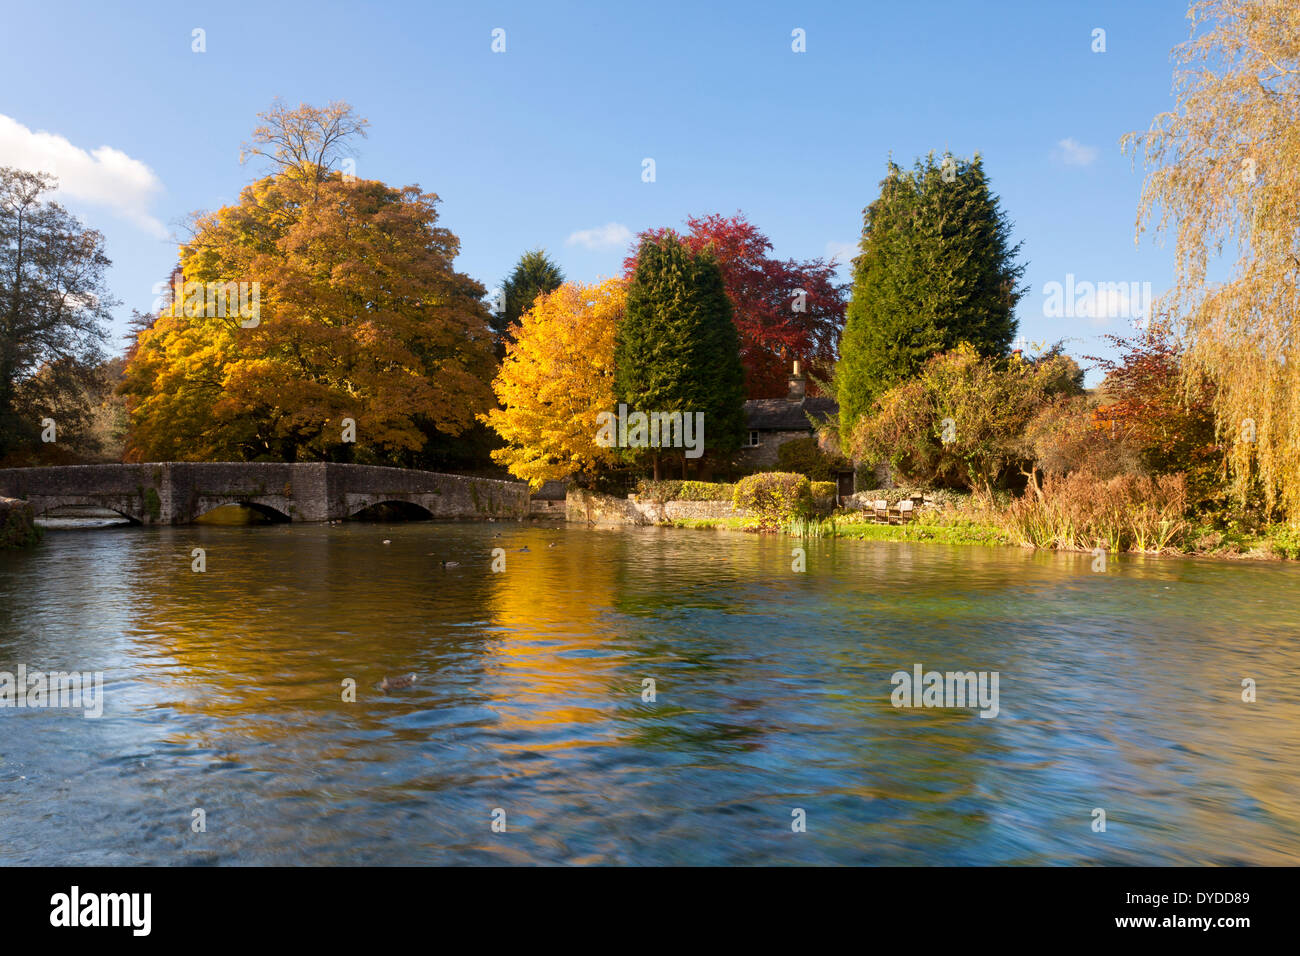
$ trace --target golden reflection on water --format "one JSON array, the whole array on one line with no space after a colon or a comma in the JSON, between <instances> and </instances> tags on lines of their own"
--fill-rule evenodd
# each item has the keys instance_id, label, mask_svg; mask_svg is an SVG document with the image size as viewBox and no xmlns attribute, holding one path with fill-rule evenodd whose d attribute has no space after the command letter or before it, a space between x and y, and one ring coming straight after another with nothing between
<instances>
[{"instance_id":1,"label":"golden reflection on water","mask_svg":"<svg viewBox=\"0 0 1300 956\"><path fill-rule=\"evenodd\" d=\"M527 552L507 552L504 572L493 573L488 614L496 636L484 643L484 677L501 733L508 738L525 738L545 727L565 728L565 740L551 740L535 745L538 750L571 746L585 725L596 725L608 720L611 694L618 694L613 673L619 666L610 643L613 635L603 622L616 597L611 565L593 561L558 529L542 537L528 536L526 540L538 542ZM639 688L624 688L625 693L639 692Z\"/></svg>"}]
</instances>

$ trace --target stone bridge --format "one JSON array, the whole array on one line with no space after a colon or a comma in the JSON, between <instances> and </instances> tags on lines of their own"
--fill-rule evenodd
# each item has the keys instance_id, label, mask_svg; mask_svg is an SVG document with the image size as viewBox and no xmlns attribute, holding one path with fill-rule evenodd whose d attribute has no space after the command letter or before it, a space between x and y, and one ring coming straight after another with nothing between
<instances>
[{"instance_id":1,"label":"stone bridge","mask_svg":"<svg viewBox=\"0 0 1300 956\"><path fill-rule=\"evenodd\" d=\"M185 524L222 505L244 505L280 521L319 522L349 518L371 506L389 503L414 507L434 518L527 517L530 508L527 484L386 467L328 463L197 463L169 462L0 469L0 497L27 499L36 515L64 506L90 506L109 509L141 524Z\"/></svg>"}]
</instances>

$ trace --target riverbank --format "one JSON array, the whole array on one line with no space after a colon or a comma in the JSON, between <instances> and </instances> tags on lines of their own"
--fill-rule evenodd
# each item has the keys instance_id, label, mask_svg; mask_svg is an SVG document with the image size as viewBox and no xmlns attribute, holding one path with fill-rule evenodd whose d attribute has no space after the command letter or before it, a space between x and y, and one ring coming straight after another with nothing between
<instances>
[{"instance_id":1,"label":"riverbank","mask_svg":"<svg viewBox=\"0 0 1300 956\"><path fill-rule=\"evenodd\" d=\"M1020 539L1005 527L988 520L949 512L922 512L915 521L904 524L875 523L855 513L838 514L819 519L792 521L783 528L784 534L800 537L831 537L884 542L915 543L922 542L1018 548L1032 550L1091 553L1092 548L1042 547ZM1293 533L1282 527L1267 534L1237 533L1193 528L1185 535L1193 547L1166 547L1160 550L1127 548L1117 553L1140 554L1228 560L1271 561L1300 560L1300 551ZM662 523L667 526L689 529L712 529L757 532L753 518L739 516L722 518L680 519Z\"/></svg>"},{"instance_id":2,"label":"riverbank","mask_svg":"<svg viewBox=\"0 0 1300 956\"><path fill-rule=\"evenodd\" d=\"M1300 530L1281 525L1251 530L1234 521L1224 524L1187 516L1184 496L1174 494L1162 481L1124 481L1088 486L1086 495L1046 497L1030 500L999 493L991 497L928 489L896 489L854 495L846 507L834 508L833 499L806 494L815 488L805 480L804 507L788 505L764 515L743 505L733 485L698 482L643 482L637 493L622 498L571 487L565 500L566 520L591 526L634 525L757 532L777 528L796 537L834 537L891 542L919 542L1014 547L1039 551L1160 555L1258 561L1300 560ZM886 505L896 523L881 523L875 515ZM911 520L904 522L900 501L913 508ZM811 516L791 517L800 510Z\"/></svg>"}]
</instances>

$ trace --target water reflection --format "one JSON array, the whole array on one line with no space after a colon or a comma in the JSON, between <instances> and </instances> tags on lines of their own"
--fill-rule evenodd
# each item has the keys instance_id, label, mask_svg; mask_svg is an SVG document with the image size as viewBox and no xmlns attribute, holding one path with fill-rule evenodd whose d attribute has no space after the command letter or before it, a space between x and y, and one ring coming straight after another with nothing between
<instances>
[{"instance_id":1,"label":"water reflection","mask_svg":"<svg viewBox=\"0 0 1300 956\"><path fill-rule=\"evenodd\" d=\"M790 572L792 540L701 531L430 523L231 526L52 532L38 550L0 554L0 666L106 671L106 716L94 722L63 712L0 710L0 818L6 825L0 863L423 863L468 862L684 863L1295 863L1300 857L1300 694L1295 687L1300 579L1296 567L1142 559L1112 562L1112 574L1091 574L1088 557L1014 550L807 540L807 574ZM981 720L973 711L893 709L889 674L915 665L1001 673L1000 716ZM417 684L385 695L376 688L383 676L415 672ZM206 809L208 833L190 832L192 808ZM1259 701L1241 702L1241 678L1257 680ZM808 833L791 833L791 809L807 811ZM1090 830L1095 807L1107 809L1107 833ZM191 571L192 549L206 550L206 573ZM508 833L491 832L494 809L506 811ZM504 550L505 571L492 572L493 548ZM357 685L357 702L342 701L346 681Z\"/></svg>"}]
</instances>

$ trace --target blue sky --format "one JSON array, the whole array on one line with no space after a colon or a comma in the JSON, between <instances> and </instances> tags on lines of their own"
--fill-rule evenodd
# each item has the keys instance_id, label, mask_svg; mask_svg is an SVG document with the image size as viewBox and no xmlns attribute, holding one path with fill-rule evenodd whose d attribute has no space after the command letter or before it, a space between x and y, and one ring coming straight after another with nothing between
<instances>
[{"instance_id":1,"label":"blue sky","mask_svg":"<svg viewBox=\"0 0 1300 956\"><path fill-rule=\"evenodd\" d=\"M574 280L618 274L629 232L681 222L689 214L742 211L771 237L779 258L826 256L858 242L862 209L873 199L889 156L904 164L933 149L968 156L978 149L1022 245L1030 291L1017 310L1028 341L1068 339L1074 355L1100 350L1100 334L1129 330L1125 317L1046 317L1044 287L1054 281L1150 282L1158 296L1172 280L1172 250L1133 237L1142 173L1119 150L1119 138L1172 106L1170 48L1188 36L1184 0L1130 2L932 2L922 3L387 3L251 3L25 4L8 9L0 49L8 78L0 91L0 166L43 161L64 177L63 202L107 236L112 292L121 300L114 345L132 308L146 310L175 259L175 238L190 211L229 204L262 167L238 164L239 146L277 95L292 105L345 99L371 121L370 137L360 143L356 174L400 185L414 182L442 196L441 218L463 241L458 268L494 288L524 250L544 246ZM206 53L191 52L193 29L205 30ZM806 53L791 51L795 28L806 31ZM642 160L654 158L656 181L642 182ZM505 53L491 52L495 28L505 29ZM1092 52L1096 28L1105 30L1105 53Z\"/></svg>"}]
</instances>

